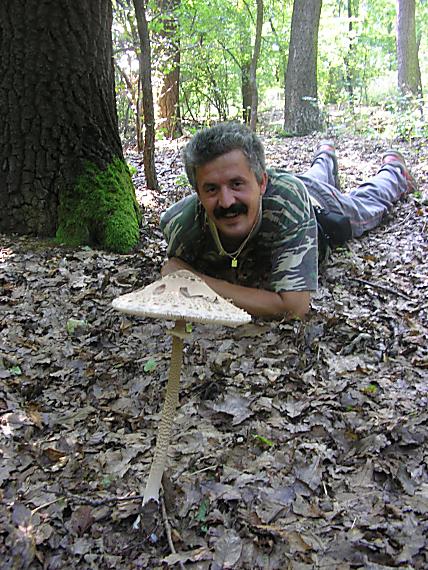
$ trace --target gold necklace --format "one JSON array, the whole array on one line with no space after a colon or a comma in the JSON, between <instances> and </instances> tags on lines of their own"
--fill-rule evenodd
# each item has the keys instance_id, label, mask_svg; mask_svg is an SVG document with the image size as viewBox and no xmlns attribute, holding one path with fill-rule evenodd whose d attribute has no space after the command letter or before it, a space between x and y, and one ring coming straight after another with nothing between
<instances>
[{"instance_id":1,"label":"gold necklace","mask_svg":"<svg viewBox=\"0 0 428 570\"><path fill-rule=\"evenodd\" d=\"M220 255L225 256L231 258L231 268L238 268L238 258L240 254L251 237L253 233L257 226L261 216L262 208L262 197L260 197L258 214L252 227L249 233L236 251L232 252L227 252L224 248L219 237L217 228L212 220L205 214L206 223L207 222L216 245Z\"/></svg>"}]
</instances>

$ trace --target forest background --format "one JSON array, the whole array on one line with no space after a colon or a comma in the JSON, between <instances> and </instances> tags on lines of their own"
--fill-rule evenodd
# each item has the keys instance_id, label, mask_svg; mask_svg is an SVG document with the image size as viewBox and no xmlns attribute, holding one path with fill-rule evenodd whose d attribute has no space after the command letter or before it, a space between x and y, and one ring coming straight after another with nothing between
<instances>
[{"instance_id":1,"label":"forest background","mask_svg":"<svg viewBox=\"0 0 428 570\"><path fill-rule=\"evenodd\" d=\"M284 122L284 96L291 41L293 2L269 0L263 2L229 1L216 0L205 2L170 0L158 0L146 6L148 25L151 36L152 63L151 68L157 119L156 137L180 135L184 130L189 134L201 125L227 119L250 120L251 94L251 67L254 62L257 34L261 34L259 51L256 58L256 68L259 111L272 131L284 136L297 133ZM427 1L355 0L326 0L322 3L301 1L294 4L305 28L313 27L312 35L293 40L302 54L300 73L305 77L307 105L319 108L321 119L314 130L330 128L335 135L349 127L355 132L370 135L380 134L387 138L399 137L426 136L426 122L420 111L424 104L422 86L428 82L428 7ZM141 130L135 121L142 113L142 92L139 86L139 64L140 44L132 7L125 2L116 2L114 30L116 77L119 115L122 137L142 144ZM316 77L311 78L310 61L314 58L312 42L317 43L316 62ZM400 25L406 40L397 36L399 3L401 7L401 18L411 21ZM311 126L304 125L299 134L309 134ZM409 96L417 105L407 105Z\"/></svg>"}]
</instances>

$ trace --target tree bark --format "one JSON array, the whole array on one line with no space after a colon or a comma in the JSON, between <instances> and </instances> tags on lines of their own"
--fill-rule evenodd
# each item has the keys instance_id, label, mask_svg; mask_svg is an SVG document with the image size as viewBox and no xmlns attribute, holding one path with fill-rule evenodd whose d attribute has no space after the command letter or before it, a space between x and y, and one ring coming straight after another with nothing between
<instances>
[{"instance_id":1,"label":"tree bark","mask_svg":"<svg viewBox=\"0 0 428 570\"><path fill-rule=\"evenodd\" d=\"M63 1L47 0L16 0L0 3L0 116L0 232L52 236L71 244L92 243L124 252L138 241L139 212L129 171L124 161L117 123L112 56L111 24L112 20L111 4L102 0ZM127 219L130 225L122 231L119 227ZM120 178L120 190L116 185Z\"/></svg>"},{"instance_id":2,"label":"tree bark","mask_svg":"<svg viewBox=\"0 0 428 570\"><path fill-rule=\"evenodd\" d=\"M418 50L416 38L415 9L415 0L399 0L398 5L397 28L397 48L398 70L398 85L401 95L415 97L422 97L422 90L421 75L418 56Z\"/></svg>"},{"instance_id":3,"label":"tree bark","mask_svg":"<svg viewBox=\"0 0 428 570\"><path fill-rule=\"evenodd\" d=\"M352 114L354 111L354 75L352 67L353 55L354 49L353 21L354 13L354 9L353 0L348 0L347 5L348 27L348 42L349 42L347 51L344 56L344 61L346 73L346 88L348 95L348 100Z\"/></svg>"},{"instance_id":4,"label":"tree bark","mask_svg":"<svg viewBox=\"0 0 428 570\"><path fill-rule=\"evenodd\" d=\"M158 184L155 167L155 122L151 73L151 50L149 34L145 11L144 0L134 0L134 4L141 47L140 60L140 76L141 80L145 131L143 156L146 181L148 188L154 189L158 189Z\"/></svg>"},{"instance_id":5,"label":"tree bark","mask_svg":"<svg viewBox=\"0 0 428 570\"><path fill-rule=\"evenodd\" d=\"M261 41L263 22L263 0L256 0L257 8L256 31L254 48L249 73L249 83L251 94L250 126L253 131L256 131L258 103L258 98L257 79L256 74L261 45Z\"/></svg>"},{"instance_id":6,"label":"tree bark","mask_svg":"<svg viewBox=\"0 0 428 570\"><path fill-rule=\"evenodd\" d=\"M242 110L242 114L243 120L245 124L249 125L250 121L251 111L251 104L252 96L249 77L250 75L250 62L245 62L241 68L241 88Z\"/></svg>"},{"instance_id":7,"label":"tree bark","mask_svg":"<svg viewBox=\"0 0 428 570\"><path fill-rule=\"evenodd\" d=\"M241 25L239 29L239 56L235 57L233 53L231 54L233 59L240 70L241 82L241 91L242 117L245 124L249 125L250 121L251 107L251 97L250 74L251 61L252 57L251 50L251 38L248 33L247 26Z\"/></svg>"},{"instance_id":8,"label":"tree bark","mask_svg":"<svg viewBox=\"0 0 428 570\"><path fill-rule=\"evenodd\" d=\"M165 133L168 138L175 138L182 135L182 131L180 117L179 94L180 76L180 57L179 26L177 18L174 14L174 10L180 6L180 0L158 0L158 6L162 17L163 29L160 35L164 56L164 60L167 70L163 75L163 81L160 94L158 101L160 125L161 130Z\"/></svg>"},{"instance_id":9,"label":"tree bark","mask_svg":"<svg viewBox=\"0 0 428 570\"><path fill-rule=\"evenodd\" d=\"M284 129L293 134L305 135L322 128L322 121L317 99L317 67L318 33L322 0L294 0L288 62L287 67L285 91Z\"/></svg>"}]
</instances>

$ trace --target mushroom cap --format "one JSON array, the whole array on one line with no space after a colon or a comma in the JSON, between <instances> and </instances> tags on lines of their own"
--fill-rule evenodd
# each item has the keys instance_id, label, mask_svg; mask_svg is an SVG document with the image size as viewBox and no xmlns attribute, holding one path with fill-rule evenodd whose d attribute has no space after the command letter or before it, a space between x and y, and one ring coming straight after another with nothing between
<instances>
[{"instance_id":1,"label":"mushroom cap","mask_svg":"<svg viewBox=\"0 0 428 570\"><path fill-rule=\"evenodd\" d=\"M235 326L247 323L252 319L250 315L223 298L214 291L202 280L190 271L184 270L179 270L164 277L139 290L121 296L115 299L112 304L113 308L124 313L137 316L145 316L170 320L182 320L195 322Z\"/></svg>"}]
</instances>

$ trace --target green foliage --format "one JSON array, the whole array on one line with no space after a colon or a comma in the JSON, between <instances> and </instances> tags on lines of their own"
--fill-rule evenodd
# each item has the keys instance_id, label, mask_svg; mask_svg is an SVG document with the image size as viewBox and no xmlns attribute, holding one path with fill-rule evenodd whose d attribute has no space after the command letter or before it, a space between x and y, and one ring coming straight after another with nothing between
<instances>
[{"instance_id":1,"label":"green foliage","mask_svg":"<svg viewBox=\"0 0 428 570\"><path fill-rule=\"evenodd\" d=\"M205 522L209 506L209 501L208 499L204 499L201 503L199 507L198 512L195 517L196 520L200 522Z\"/></svg>"},{"instance_id":2,"label":"green foliage","mask_svg":"<svg viewBox=\"0 0 428 570\"><path fill-rule=\"evenodd\" d=\"M283 127L275 124L271 130L271 133L275 136L279 138L289 138L293 137L293 134L284 129Z\"/></svg>"},{"instance_id":3,"label":"green foliage","mask_svg":"<svg viewBox=\"0 0 428 570\"><path fill-rule=\"evenodd\" d=\"M369 384L360 390L364 393L364 394L372 396L376 395L378 391L378 386L375 384L371 383Z\"/></svg>"},{"instance_id":4,"label":"green foliage","mask_svg":"<svg viewBox=\"0 0 428 570\"><path fill-rule=\"evenodd\" d=\"M392 68L396 69L396 55L395 44L396 38L395 25L396 9L395 4L384 0L368 0L353 3L354 9L353 17L350 23L346 11L333 1L323 3L319 34L319 52L320 64L318 69L319 91L320 97L326 103L360 105L370 103L369 87L373 79L379 76L379 71L384 72Z\"/></svg>"},{"instance_id":5,"label":"green foliage","mask_svg":"<svg viewBox=\"0 0 428 570\"><path fill-rule=\"evenodd\" d=\"M104 475L101 480L101 487L104 489L109 489L112 485L114 483L114 479L112 475Z\"/></svg>"},{"instance_id":6,"label":"green foliage","mask_svg":"<svg viewBox=\"0 0 428 570\"><path fill-rule=\"evenodd\" d=\"M80 319L71 318L67 321L66 325L66 329L68 334L72 336L79 332L85 332L88 328L88 323L86 320Z\"/></svg>"},{"instance_id":7,"label":"green foliage","mask_svg":"<svg viewBox=\"0 0 428 570\"><path fill-rule=\"evenodd\" d=\"M379 129L365 120L371 116L363 110L369 106L378 105L382 108L396 99L397 69L396 38L397 3L390 0L351 0L352 18L348 18L348 0L324 0L321 13L318 48L318 98L322 105L336 105L345 114L344 121L338 128L345 126L376 135ZM187 131L191 133L202 125L209 125L218 120L242 119L243 83L252 55L255 31L256 3L243 0L182 0L175 3L174 16L178 23L178 29L171 41L180 46L180 100L181 116ZM260 114L283 107L284 76L287 62L293 0L265 0L262 45L257 75ZM118 110L122 134L128 137L135 137L134 123L137 95L138 66L136 60L138 49L135 21L131 3L115 2L115 23L113 30L116 53L115 59L122 72L116 75ZM170 70L171 60L167 58L159 34L165 33L166 21L156 0L148 0L146 11L152 36L152 73L155 79ZM404 112L398 100L394 105L398 111L395 122L391 117L384 132L401 137L419 136L424 130L415 112ZM420 40L419 57L424 87L428 74L428 58L422 56L428 49L428 1L417 2L416 17L417 33ZM128 81L123 79L125 70ZM160 130L158 138L164 136Z\"/></svg>"},{"instance_id":8,"label":"green foliage","mask_svg":"<svg viewBox=\"0 0 428 570\"><path fill-rule=\"evenodd\" d=\"M138 172L137 168L131 164L127 163L128 168L131 176L135 176Z\"/></svg>"},{"instance_id":9,"label":"green foliage","mask_svg":"<svg viewBox=\"0 0 428 570\"><path fill-rule=\"evenodd\" d=\"M141 217L128 167L124 161L117 158L103 171L91 163L87 163L83 174L79 176L74 187L63 191L59 198L59 219L56 240L61 243L73 246L88 244L94 244L112 251L123 253L127 252L138 242Z\"/></svg>"},{"instance_id":10,"label":"green foliage","mask_svg":"<svg viewBox=\"0 0 428 570\"><path fill-rule=\"evenodd\" d=\"M114 61L116 97L119 131L123 139L135 141L136 133L135 123L138 94L139 64L138 59L139 41L132 3L120 2L113 0L113 19L112 34L114 50Z\"/></svg>"},{"instance_id":11,"label":"green foliage","mask_svg":"<svg viewBox=\"0 0 428 570\"><path fill-rule=\"evenodd\" d=\"M420 137L428 137L428 125L425 119L422 111L423 107L423 100L398 93L386 100L383 107L389 113L390 119L390 125L389 134L395 138L408 141L410 142L413 138Z\"/></svg>"},{"instance_id":12,"label":"green foliage","mask_svg":"<svg viewBox=\"0 0 428 570\"><path fill-rule=\"evenodd\" d=\"M273 446L274 446L274 442L263 436L257 434L253 434L253 437L256 441L260 447L265 448L269 448Z\"/></svg>"},{"instance_id":13,"label":"green foliage","mask_svg":"<svg viewBox=\"0 0 428 570\"><path fill-rule=\"evenodd\" d=\"M180 14L181 38L181 92L182 116L186 119L198 123L213 119L220 120L242 117L242 79L248 69L252 54L255 31L255 19L256 7L241 0L234 2L227 2L223 0L211 0L207 2L196 2L192 0L182 0ZM282 2L266 1L265 6L265 20L258 78L259 98L263 103L264 92L273 86L283 86L286 47L287 49L291 14L291 6L289 2L286 10ZM266 101L265 108L270 108L270 101Z\"/></svg>"},{"instance_id":14,"label":"green foliage","mask_svg":"<svg viewBox=\"0 0 428 570\"><path fill-rule=\"evenodd\" d=\"M182 173L178 175L175 180L175 184L179 189L183 189L189 186L189 182L187 177L185 173Z\"/></svg>"},{"instance_id":15,"label":"green foliage","mask_svg":"<svg viewBox=\"0 0 428 570\"><path fill-rule=\"evenodd\" d=\"M195 519L200 525L200 530L205 533L208 531L208 526L204 523L206 523L207 516L210 504L209 500L207 499L203 499L199 507L198 512L195 517Z\"/></svg>"},{"instance_id":16,"label":"green foliage","mask_svg":"<svg viewBox=\"0 0 428 570\"><path fill-rule=\"evenodd\" d=\"M410 142L413 138L428 138L428 125L422 112L423 100L404 97L396 91L385 97L382 104L350 108L346 106L342 112L336 112L330 119L330 130L338 136L343 132L350 131L373 138L382 138L388 140L401 140Z\"/></svg>"},{"instance_id":17,"label":"green foliage","mask_svg":"<svg viewBox=\"0 0 428 570\"><path fill-rule=\"evenodd\" d=\"M145 362L144 367L144 369L143 367L145 373L149 373L153 372L156 368L157 366L157 362L155 359L151 358Z\"/></svg>"}]
</instances>

